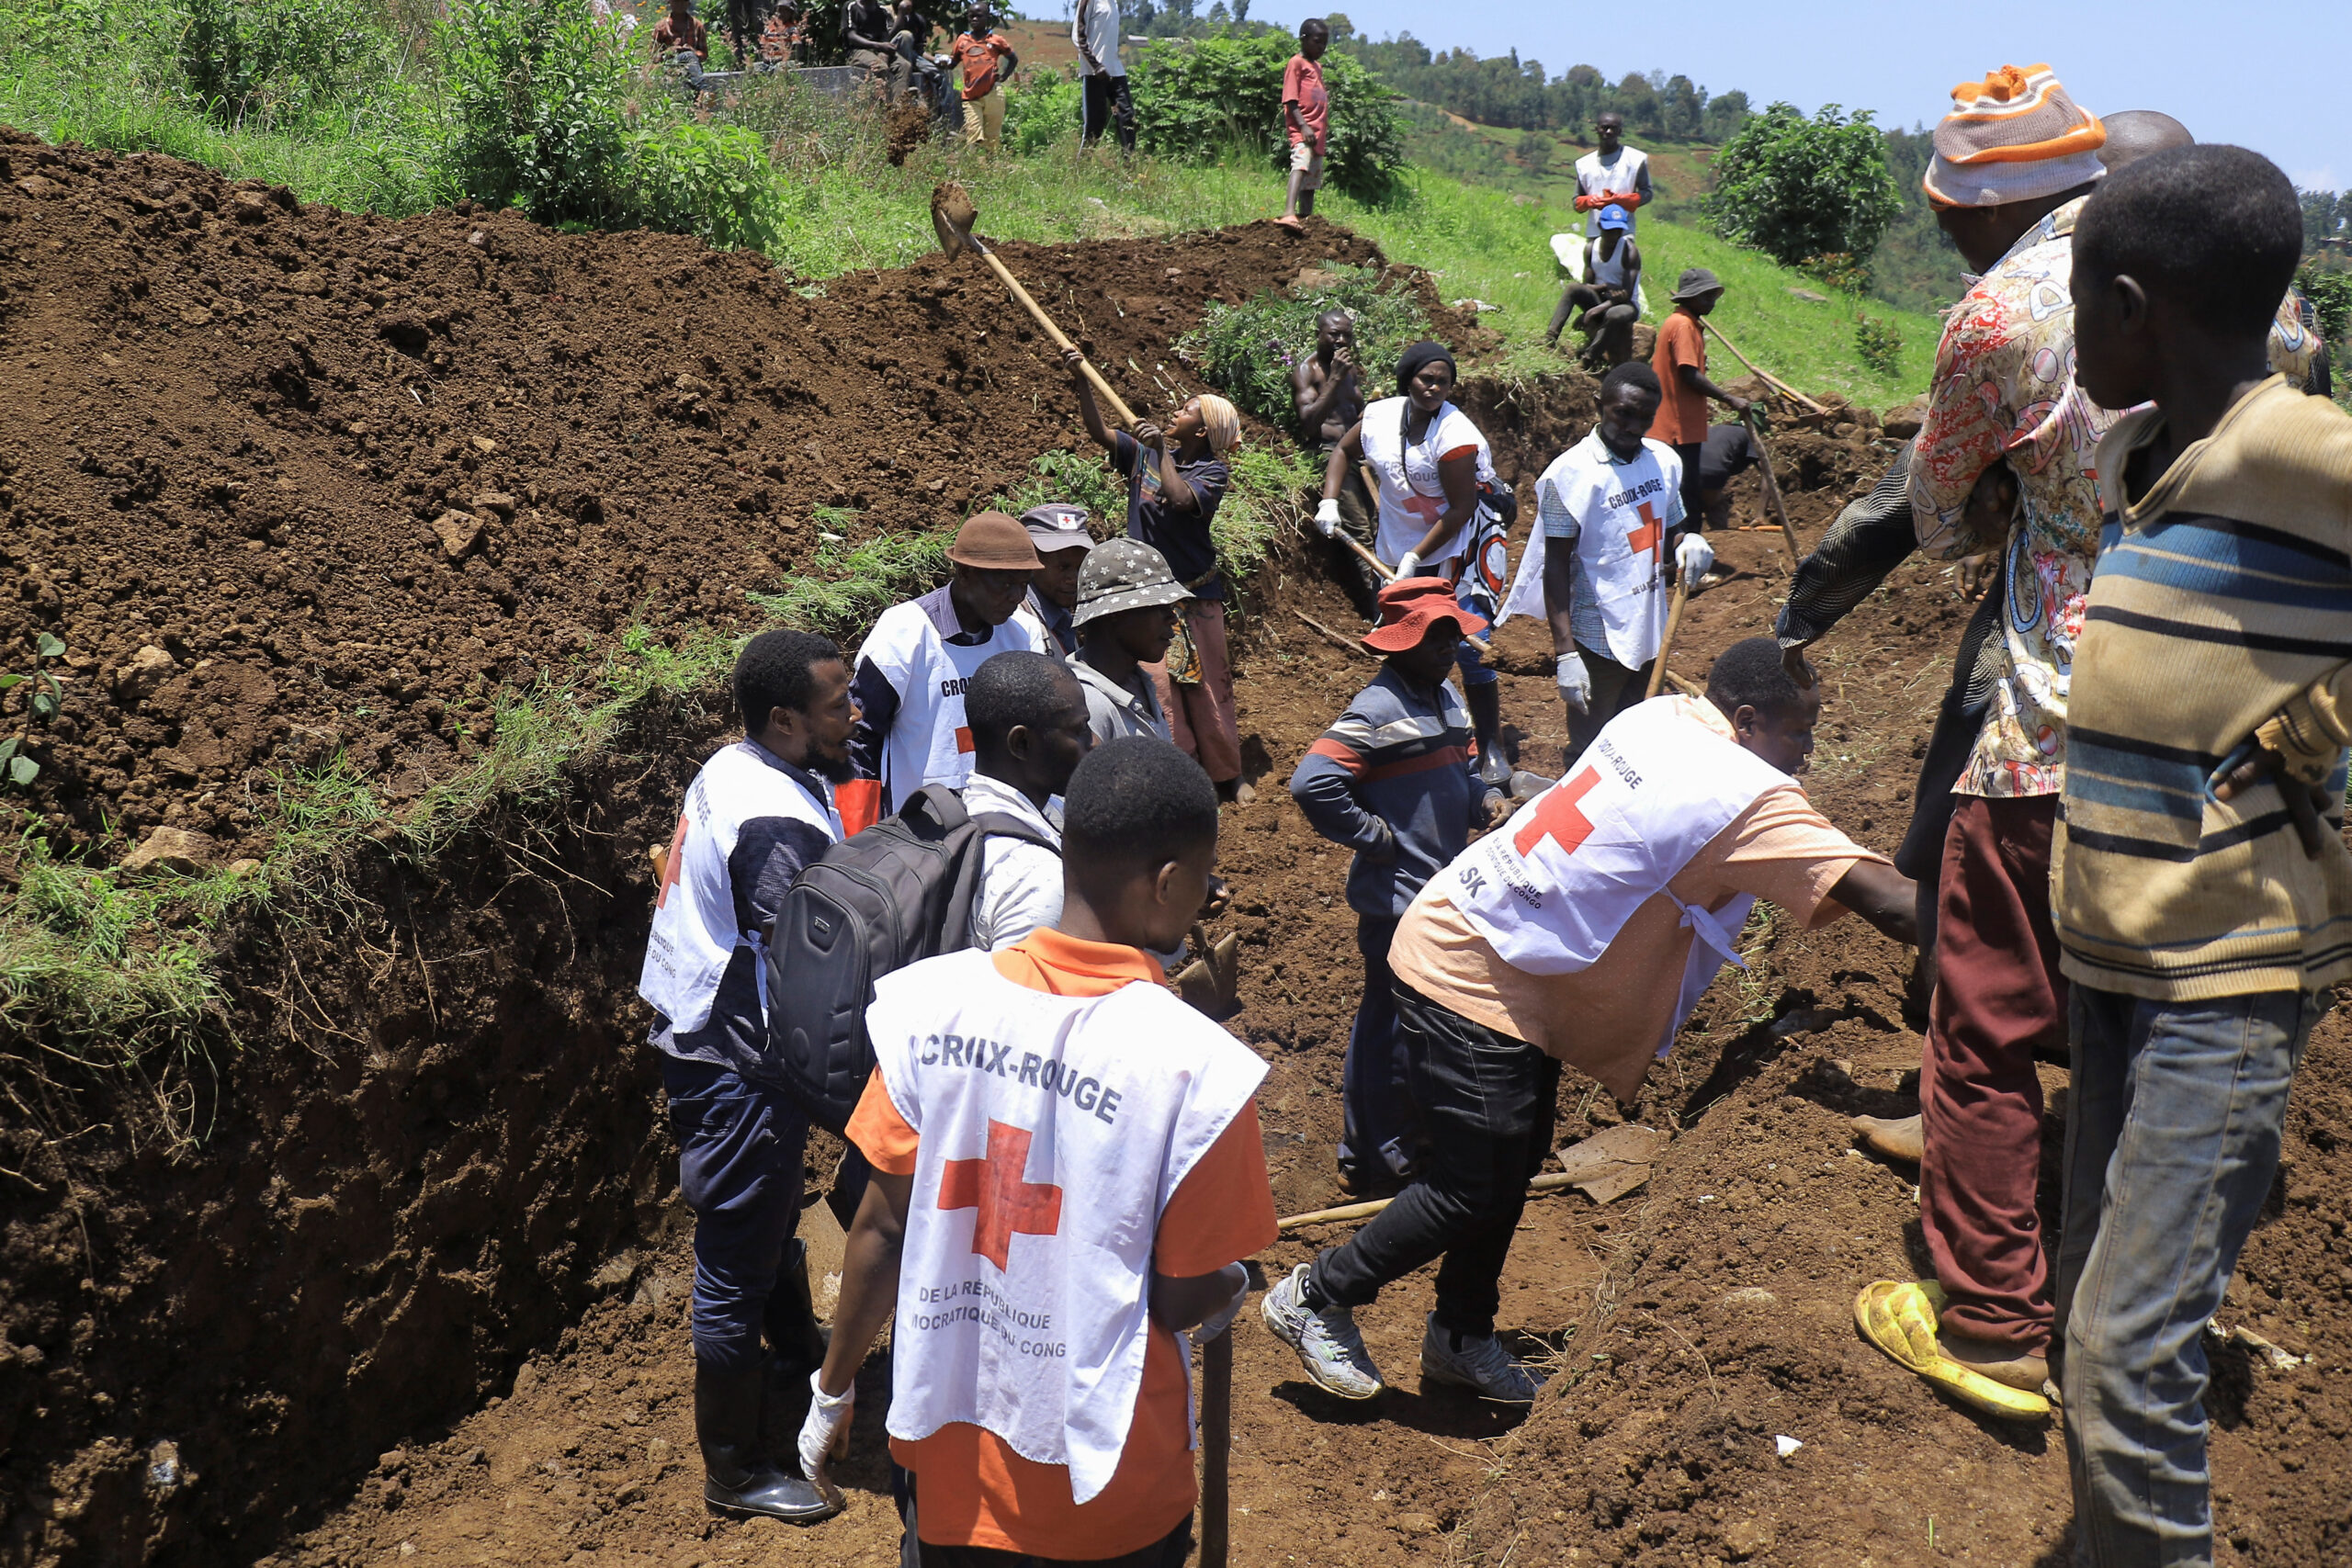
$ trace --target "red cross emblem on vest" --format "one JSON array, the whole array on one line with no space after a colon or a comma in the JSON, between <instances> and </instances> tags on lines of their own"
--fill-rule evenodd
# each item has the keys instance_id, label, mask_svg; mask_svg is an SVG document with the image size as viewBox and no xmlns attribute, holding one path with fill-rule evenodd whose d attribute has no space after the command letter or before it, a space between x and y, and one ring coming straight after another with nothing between
<instances>
[{"instance_id":1,"label":"red cross emblem on vest","mask_svg":"<svg viewBox=\"0 0 2352 1568\"><path fill-rule=\"evenodd\" d=\"M1652 553L1655 565L1660 560L1664 529L1662 522L1655 513L1651 503L1645 501L1638 503L1636 509L1643 521L1643 525L1628 534L1627 540L1630 552L1638 553L1646 550Z\"/></svg>"},{"instance_id":2,"label":"red cross emblem on vest","mask_svg":"<svg viewBox=\"0 0 2352 1568\"><path fill-rule=\"evenodd\" d=\"M1577 802L1597 784L1599 775L1596 768L1589 766L1569 782L1550 791L1539 800L1526 825L1514 836L1513 844L1522 857L1531 855L1537 844L1547 836L1558 843L1563 852L1572 855L1593 829L1593 823L1581 812Z\"/></svg>"},{"instance_id":3,"label":"red cross emblem on vest","mask_svg":"<svg viewBox=\"0 0 2352 1568\"><path fill-rule=\"evenodd\" d=\"M1024 1175L1033 1133L989 1120L986 1157L945 1162L937 1205L943 1213L966 1208L977 1208L972 1252L989 1259L1001 1271L1007 1268L1011 1238L1019 1234L1047 1235L1057 1234L1063 1190L1056 1185L1029 1183Z\"/></svg>"}]
</instances>

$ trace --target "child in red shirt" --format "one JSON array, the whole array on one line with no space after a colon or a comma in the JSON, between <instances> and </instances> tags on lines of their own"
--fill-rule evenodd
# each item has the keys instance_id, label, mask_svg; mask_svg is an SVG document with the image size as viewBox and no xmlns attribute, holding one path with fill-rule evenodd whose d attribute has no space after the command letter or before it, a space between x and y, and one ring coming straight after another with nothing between
<instances>
[{"instance_id":1,"label":"child in red shirt","mask_svg":"<svg viewBox=\"0 0 2352 1568\"><path fill-rule=\"evenodd\" d=\"M1295 229L1304 227L1300 219L1313 213L1315 194L1322 183L1324 159L1328 147L1328 96L1319 62L1328 49L1330 35L1326 21L1311 17L1299 26L1300 53L1290 58L1284 72L1283 107L1291 145L1290 175L1284 213L1276 220Z\"/></svg>"},{"instance_id":2,"label":"child in red shirt","mask_svg":"<svg viewBox=\"0 0 2352 1568\"><path fill-rule=\"evenodd\" d=\"M1006 99L1000 88L1018 65L1018 57L1004 36L992 30L993 19L985 5L975 2L967 14L966 28L951 47L963 76L964 127L967 145L984 143L992 150L1001 147Z\"/></svg>"}]
</instances>

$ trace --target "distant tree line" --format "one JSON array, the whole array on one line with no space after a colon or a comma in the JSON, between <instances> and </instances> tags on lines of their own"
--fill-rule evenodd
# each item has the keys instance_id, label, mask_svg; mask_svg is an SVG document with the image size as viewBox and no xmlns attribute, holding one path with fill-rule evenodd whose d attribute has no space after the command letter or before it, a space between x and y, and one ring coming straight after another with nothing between
<instances>
[{"instance_id":1,"label":"distant tree line","mask_svg":"<svg viewBox=\"0 0 2352 1568\"><path fill-rule=\"evenodd\" d=\"M1349 51L1401 93L1490 126L1537 131L1555 131L1589 141L1593 119L1611 110L1623 115L1629 134L1658 140L1720 141L1729 137L1749 112L1747 95L1738 90L1713 96L1684 74L1629 73L1612 85L1594 65L1577 64L1554 78L1538 61L1521 62L1516 52L1485 59L1464 48L1436 53L1408 32L1381 41L1360 36L1343 13L1329 15L1334 48Z\"/></svg>"}]
</instances>

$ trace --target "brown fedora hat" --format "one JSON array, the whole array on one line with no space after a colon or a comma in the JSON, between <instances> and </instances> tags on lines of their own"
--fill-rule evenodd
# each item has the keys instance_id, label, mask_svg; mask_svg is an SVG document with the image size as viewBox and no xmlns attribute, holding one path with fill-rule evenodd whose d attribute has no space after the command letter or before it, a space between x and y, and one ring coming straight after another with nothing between
<instances>
[{"instance_id":1,"label":"brown fedora hat","mask_svg":"<svg viewBox=\"0 0 2352 1568\"><path fill-rule=\"evenodd\" d=\"M1023 525L1003 513L991 510L976 513L963 524L945 555L951 562L978 570L1036 570L1043 565L1028 532Z\"/></svg>"}]
</instances>

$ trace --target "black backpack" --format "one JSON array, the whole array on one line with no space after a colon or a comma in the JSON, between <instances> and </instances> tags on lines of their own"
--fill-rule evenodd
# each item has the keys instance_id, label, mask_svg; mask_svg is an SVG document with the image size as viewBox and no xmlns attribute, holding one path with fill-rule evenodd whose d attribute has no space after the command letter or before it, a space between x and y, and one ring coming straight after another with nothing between
<instances>
[{"instance_id":1,"label":"black backpack","mask_svg":"<svg viewBox=\"0 0 2352 1568\"><path fill-rule=\"evenodd\" d=\"M788 1089L815 1122L838 1134L844 1130L876 1063L864 1021L876 980L909 963L967 947L986 838L998 835L1053 848L1031 829L1003 813L969 814L958 795L938 784L920 789L899 811L831 848L802 870L768 930L765 951L769 1046Z\"/></svg>"}]
</instances>

